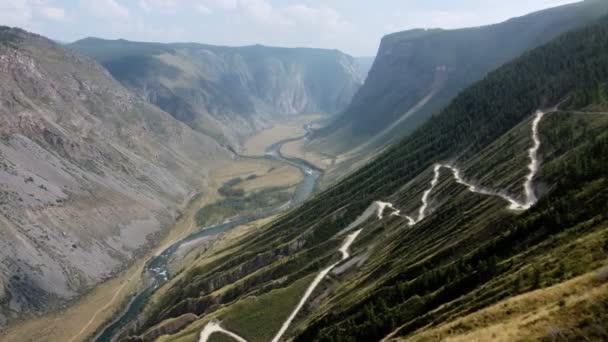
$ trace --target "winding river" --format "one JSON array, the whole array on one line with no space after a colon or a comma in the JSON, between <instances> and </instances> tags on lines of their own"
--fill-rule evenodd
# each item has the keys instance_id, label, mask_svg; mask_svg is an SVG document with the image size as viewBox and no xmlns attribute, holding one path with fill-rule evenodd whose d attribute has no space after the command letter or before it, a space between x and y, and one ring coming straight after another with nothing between
<instances>
[{"instance_id":1,"label":"winding river","mask_svg":"<svg viewBox=\"0 0 608 342\"><path fill-rule=\"evenodd\" d=\"M292 199L288 202L278 207L259 210L254 213L240 216L227 222L202 228L196 232L172 244L156 255L150 258L146 264L144 283L138 293L134 295L132 299L122 313L107 325L92 340L98 342L112 342L124 328L137 317L155 290L167 281L171 276L168 269L168 263L170 259L179 248L186 243L205 237L217 235L244 224L281 213L302 203L312 194L316 187L322 172L307 161L295 158L286 158L280 152L281 147L286 143L307 138L311 133L310 124L305 126L307 134L302 137L286 139L269 146L264 157L253 157L237 155L242 158L263 159L282 162L297 167L303 172L304 178L297 187Z\"/></svg>"}]
</instances>

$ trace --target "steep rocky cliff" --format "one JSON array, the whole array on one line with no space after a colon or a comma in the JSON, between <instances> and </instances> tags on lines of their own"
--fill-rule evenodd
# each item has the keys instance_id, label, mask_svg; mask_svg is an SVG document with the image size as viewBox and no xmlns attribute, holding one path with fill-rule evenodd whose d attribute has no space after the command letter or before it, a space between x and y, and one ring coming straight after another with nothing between
<instances>
[{"instance_id":1,"label":"steep rocky cliff","mask_svg":"<svg viewBox=\"0 0 608 342\"><path fill-rule=\"evenodd\" d=\"M331 125L322 132L310 148L338 154L363 146L368 152L410 133L433 114L445 106L462 90L480 79L489 72L526 51L549 41L562 33L593 21L608 12L608 1L587 0L582 2L544 10L498 24L474 28L452 30L432 29L418 29L386 35L382 40L377 57L365 83L353 99L346 111Z\"/></svg>"},{"instance_id":2,"label":"steep rocky cliff","mask_svg":"<svg viewBox=\"0 0 608 342\"><path fill-rule=\"evenodd\" d=\"M94 57L108 69L115 78L150 102L157 105L194 129L213 136L223 143L239 144L240 138L264 126L275 116L312 112L336 113L345 109L362 82L362 76L353 58L336 50L309 49L301 48L291 49L260 46L228 47L197 44L165 44L132 42L123 40L106 40L89 38L73 43L70 47Z\"/></svg>"},{"instance_id":3,"label":"steep rocky cliff","mask_svg":"<svg viewBox=\"0 0 608 342\"><path fill-rule=\"evenodd\" d=\"M174 220L176 209L204 184L209 165L228 159L227 154L213 139L191 129L168 114L147 103L115 81L105 69L92 60L85 58L46 39L18 29L0 27L0 237L0 326L7 320L35 310L42 310L74 298L121 268L159 235Z\"/></svg>"}]
</instances>

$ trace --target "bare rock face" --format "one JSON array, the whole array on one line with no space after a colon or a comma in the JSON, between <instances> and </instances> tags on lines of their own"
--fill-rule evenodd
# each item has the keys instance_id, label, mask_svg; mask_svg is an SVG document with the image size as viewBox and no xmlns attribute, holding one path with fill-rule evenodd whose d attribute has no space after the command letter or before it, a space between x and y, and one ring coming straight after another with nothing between
<instances>
[{"instance_id":1,"label":"bare rock face","mask_svg":"<svg viewBox=\"0 0 608 342\"><path fill-rule=\"evenodd\" d=\"M209 166L229 159L223 149L211 138L193 130L159 109L148 104L114 80L104 68L94 62L41 37L16 29L0 27L0 237L0 315L17 318L27 313L44 310L72 299L119 270L156 240L173 221L177 208L196 191L196 186L204 183Z\"/></svg>"},{"instance_id":2,"label":"bare rock face","mask_svg":"<svg viewBox=\"0 0 608 342\"><path fill-rule=\"evenodd\" d=\"M4 283L1 278L0 280L0 302L3 302L6 296L6 291Z\"/></svg>"},{"instance_id":3,"label":"bare rock face","mask_svg":"<svg viewBox=\"0 0 608 342\"><path fill-rule=\"evenodd\" d=\"M116 79L148 101L157 105L194 129L207 133L222 141L238 144L240 138L266 125L273 117L305 113L337 113L345 109L363 81L362 73L353 58L336 50L275 48L266 46L226 47L197 44L162 44L88 38L69 45L74 49L90 55L104 65Z\"/></svg>"},{"instance_id":4,"label":"bare rock face","mask_svg":"<svg viewBox=\"0 0 608 342\"><path fill-rule=\"evenodd\" d=\"M341 116L318 135L320 149L325 153L339 154L369 142L372 137L377 138L379 145L412 132L434 114L450 103L462 90L484 77L491 71L528 50L537 47L570 30L590 23L608 13L608 1L584 1L541 11L493 25L453 30L431 29L417 29L389 34L382 39L377 56L365 82Z\"/></svg>"}]
</instances>

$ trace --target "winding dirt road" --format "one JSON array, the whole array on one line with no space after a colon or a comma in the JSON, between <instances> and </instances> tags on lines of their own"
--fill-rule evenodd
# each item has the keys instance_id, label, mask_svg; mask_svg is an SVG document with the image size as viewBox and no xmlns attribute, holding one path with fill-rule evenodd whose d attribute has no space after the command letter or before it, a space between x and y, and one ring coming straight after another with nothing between
<instances>
[{"instance_id":1,"label":"winding dirt road","mask_svg":"<svg viewBox=\"0 0 608 342\"><path fill-rule=\"evenodd\" d=\"M386 206L394 210L393 214L407 219L411 227L425 219L428 215L429 201L430 196L438 183L442 168L451 171L453 177L456 182L467 187L470 192L483 195L499 197L508 202L510 210L523 211L530 209L538 200L534 191L534 186L533 182L540 168L540 161L538 155L541 144L539 133L539 125L546 114L558 110L553 108L551 111L545 112L540 110L536 112L532 125L531 135L533 142L533 146L528 149L528 154L530 161L527 167L529 171L526 175L524 185L524 192L525 200L521 201L503 192L482 187L464 179L461 170L455 166L450 164L443 164L439 163L434 165L434 175L431 181L428 189L424 191L421 201L422 203L416 218L411 216L403 215L389 203L385 203Z\"/></svg>"},{"instance_id":2,"label":"winding dirt road","mask_svg":"<svg viewBox=\"0 0 608 342\"><path fill-rule=\"evenodd\" d=\"M524 211L530 209L538 200L534 191L533 182L540 168L540 162L538 156L538 152L541 146L539 134L539 126L545 114L556 111L556 108L546 112L539 110L535 113L535 117L532 124L531 134L534 145L527 150L530 161L527 167L529 171L525 177L524 188L525 201L520 201L502 192L488 189L465 180L460 169L453 165L437 163L434 167L434 174L429 187L424 191L416 218L401 214L401 210L395 208L392 203L377 201L373 203L358 217L338 235L353 230L366 221L374 214L382 221L386 208L391 210L390 216L397 216L407 219L409 226L413 226L425 219L428 215L429 201L431 195L438 183L442 168L451 171L453 177L456 182L467 187L470 192L490 196L500 197L509 203L509 210ZM339 250L342 255L341 260L320 271L309 286L296 307L282 325L280 329L274 337L271 342L279 342L297 315L316 288L321 282L336 266L350 257L349 248L363 230L359 229L348 235ZM223 328L217 322L209 322L201 332L199 342L207 342L209 337L213 333L223 333L240 342L247 342L245 339Z\"/></svg>"},{"instance_id":3,"label":"winding dirt road","mask_svg":"<svg viewBox=\"0 0 608 342\"><path fill-rule=\"evenodd\" d=\"M341 260L331 265L319 272L313 281L308 287L296 307L288 317L272 340L272 342L279 342L299 312L303 307L314 291L322 281L331 271L335 267L342 262L350 258L350 247L363 230L361 229L347 235L338 251L342 254ZM217 322L209 322L200 333L199 342L207 342L211 334L216 333L222 333L231 337L240 342L246 342L246 340L232 332L222 328ZM382 218L384 210L389 206L382 202L375 202L368 208L373 208L372 214L376 214L378 218ZM357 219L355 222L362 223L366 221Z\"/></svg>"},{"instance_id":4,"label":"winding dirt road","mask_svg":"<svg viewBox=\"0 0 608 342\"><path fill-rule=\"evenodd\" d=\"M201 342L206 342L213 333L221 333L231 337L235 340L239 342L246 342L248 341L234 333L222 328L218 322L209 322L204 328L201 332L199 340Z\"/></svg>"}]
</instances>

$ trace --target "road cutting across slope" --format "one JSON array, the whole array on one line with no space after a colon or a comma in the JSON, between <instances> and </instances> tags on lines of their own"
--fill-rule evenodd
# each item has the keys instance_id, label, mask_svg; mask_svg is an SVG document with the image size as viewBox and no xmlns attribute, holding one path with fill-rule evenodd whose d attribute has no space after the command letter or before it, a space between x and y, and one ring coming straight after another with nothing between
<instances>
[{"instance_id":1,"label":"road cutting across slope","mask_svg":"<svg viewBox=\"0 0 608 342\"><path fill-rule=\"evenodd\" d=\"M247 340L234 333L227 330L221 327L221 326L218 322L212 321L207 324L201 332L200 335L199 342L206 342L213 333L220 333L224 334L228 336L239 342L247 342Z\"/></svg>"},{"instance_id":2,"label":"road cutting across slope","mask_svg":"<svg viewBox=\"0 0 608 342\"><path fill-rule=\"evenodd\" d=\"M465 180L460 169L451 164L438 163L434 165L433 172L433 177L428 188L424 192L421 201L421 205L415 218L411 216L403 215L389 203L384 203L388 207L396 211L391 215L397 215L406 218L410 226L413 226L425 219L429 213L429 198L439 181L442 169L446 169L450 171L455 181L459 184L466 186L470 192L488 196L495 196L501 198L509 203L509 210L524 211L530 209L538 200L534 190L534 180L540 168L540 162L538 154L541 144L539 133L539 125L547 112L538 110L532 123L531 135L533 142L533 146L528 149L529 163L527 167L529 171L526 175L524 185L524 195L525 199L521 201L501 191L489 189ZM553 109L551 112L557 110Z\"/></svg>"},{"instance_id":3,"label":"road cutting across slope","mask_svg":"<svg viewBox=\"0 0 608 342\"><path fill-rule=\"evenodd\" d=\"M309 286L300 300L298 304L287 319L282 325L280 329L272 340L272 342L278 342L287 330L297 315L316 288L332 269L340 263L350 257L349 248L361 232L363 230L357 230L347 236L339 250L341 252L342 256L341 260L331 265L320 272Z\"/></svg>"},{"instance_id":4,"label":"road cutting across slope","mask_svg":"<svg viewBox=\"0 0 608 342\"><path fill-rule=\"evenodd\" d=\"M322 281L331 271L335 267L342 262L350 258L350 247L363 230L360 229L346 236L339 250L341 256L341 260L336 262L319 272L313 281L308 287L295 308L284 322L279 330L272 340L272 342L279 342L297 315L303 307L314 291ZM207 342L212 333L222 333L231 337L240 342L247 342L243 338L223 328L216 322L209 322L200 333L199 342ZM366 211L376 215L381 220L385 209L389 208L393 210L393 214L395 209L390 204L382 202L374 202ZM356 219L353 223L363 224L371 215L366 215L366 219ZM373 211L369 211L370 207Z\"/></svg>"},{"instance_id":5,"label":"road cutting across slope","mask_svg":"<svg viewBox=\"0 0 608 342\"><path fill-rule=\"evenodd\" d=\"M540 168L540 161L538 155L541 144L539 133L539 125L547 112L538 110L532 123L532 134L533 146L528 149L529 163L527 167L529 171L526 175L524 185L524 195L525 199L521 201L505 193L489 189L465 180L460 169L451 164L436 163L433 168L433 177L428 188L423 193L421 200L421 205L415 217L401 214L401 210L397 209L391 202L374 201L365 211L343 230L340 234L351 231L368 220L371 216L376 215L377 219L383 220L386 209L392 210L389 216L397 216L407 219L409 226L414 226L426 218L429 214L430 198L433 191L438 184L442 169L450 170L455 181L459 184L466 186L470 192L483 195L499 197L509 203L508 209L522 211L530 209L538 200L534 190L533 182ZM350 247L364 229L359 229L348 235L339 250L342 255L341 261L336 262L319 272L307 289L296 307L288 317L272 340L272 342L279 342L308 299L321 282L336 266L350 257ZM207 342L210 334L214 332L220 332L232 337L241 342L246 341L233 333L222 328L216 323L211 322L202 330L199 342ZM548 112L556 111L555 108Z\"/></svg>"}]
</instances>

